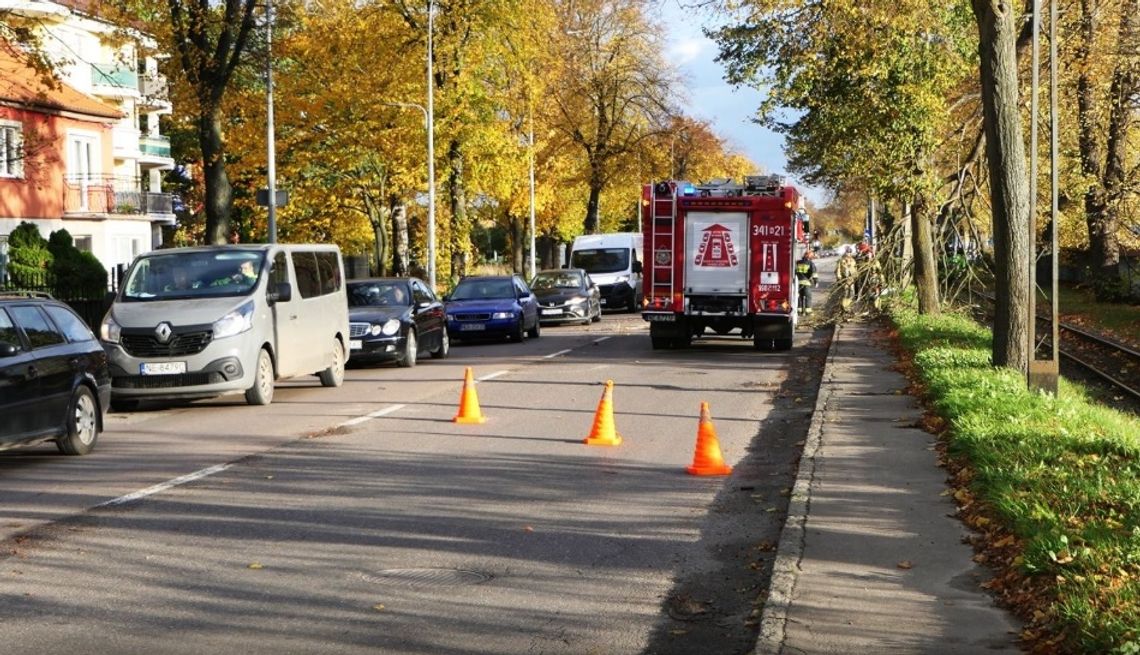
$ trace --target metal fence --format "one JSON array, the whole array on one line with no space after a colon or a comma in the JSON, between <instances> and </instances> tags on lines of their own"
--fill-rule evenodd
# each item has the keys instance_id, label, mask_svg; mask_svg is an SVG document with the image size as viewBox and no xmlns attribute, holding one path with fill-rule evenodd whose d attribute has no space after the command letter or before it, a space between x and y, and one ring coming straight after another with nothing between
<instances>
[{"instance_id":1,"label":"metal fence","mask_svg":"<svg viewBox=\"0 0 1140 655\"><path fill-rule=\"evenodd\" d=\"M99 285L84 289L73 285L58 285L53 276L46 271L25 277L18 282L10 278L0 280L0 296L34 293L39 294L46 294L67 304L97 333L102 319L110 307L114 294L114 289Z\"/></svg>"}]
</instances>

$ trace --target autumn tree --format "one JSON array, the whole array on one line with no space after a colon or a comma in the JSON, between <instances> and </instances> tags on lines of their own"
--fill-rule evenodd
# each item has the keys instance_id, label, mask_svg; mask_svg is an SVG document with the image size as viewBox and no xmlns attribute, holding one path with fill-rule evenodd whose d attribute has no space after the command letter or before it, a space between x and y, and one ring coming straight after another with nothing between
<instances>
[{"instance_id":1,"label":"autumn tree","mask_svg":"<svg viewBox=\"0 0 1140 655\"><path fill-rule=\"evenodd\" d=\"M585 161L584 177L589 194L583 224L586 233L596 232L599 226L599 203L608 183L630 154L647 138L662 129L671 114L675 81L669 68L661 58L662 36L660 28L648 21L645 2L641 0L586 0L582 2L557 2L560 28L548 41L563 54L561 64L552 74L553 81L547 100L553 115L551 122L566 140L582 150Z\"/></svg>"},{"instance_id":2,"label":"autumn tree","mask_svg":"<svg viewBox=\"0 0 1140 655\"><path fill-rule=\"evenodd\" d=\"M745 1L739 20L712 32L720 46L720 61L726 63L730 82L766 87L770 94L759 110L760 122L786 135L790 168L809 182L833 188L854 184L907 207L914 255L913 268L920 310L928 314L939 311L933 224L945 202L944 175L936 156L948 131L950 93L969 73L969 40L963 28L964 6L920 0L896 2L799 2L795 10L787 11L786 3L769 0ZM796 112L793 120L784 119L783 112L790 108Z\"/></svg>"},{"instance_id":3,"label":"autumn tree","mask_svg":"<svg viewBox=\"0 0 1140 655\"><path fill-rule=\"evenodd\" d=\"M993 328L992 360L995 365L1026 371L1028 366L1029 244L1029 198L1022 125L1018 102L1019 95L1018 68L1015 48L1018 14L1014 6L1003 0L971 0L979 35L980 76L993 223L995 290L995 314Z\"/></svg>"}]
</instances>

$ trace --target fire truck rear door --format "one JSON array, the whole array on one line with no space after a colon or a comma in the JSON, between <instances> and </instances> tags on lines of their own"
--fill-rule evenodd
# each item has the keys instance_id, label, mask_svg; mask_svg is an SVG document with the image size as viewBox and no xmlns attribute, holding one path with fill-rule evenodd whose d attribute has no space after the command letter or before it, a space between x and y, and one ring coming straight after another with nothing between
<instances>
[{"instance_id":1,"label":"fire truck rear door","mask_svg":"<svg viewBox=\"0 0 1140 655\"><path fill-rule=\"evenodd\" d=\"M685 258L685 289L687 293L702 294L746 294L747 285L748 245L748 214L744 212L695 212L686 213Z\"/></svg>"}]
</instances>

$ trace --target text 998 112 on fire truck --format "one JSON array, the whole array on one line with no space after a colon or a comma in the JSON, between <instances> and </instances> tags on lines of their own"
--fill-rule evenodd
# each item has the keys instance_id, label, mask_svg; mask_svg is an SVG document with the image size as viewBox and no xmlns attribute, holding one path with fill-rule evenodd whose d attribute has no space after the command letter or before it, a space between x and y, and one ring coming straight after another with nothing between
<instances>
[{"instance_id":1,"label":"text 998 112 on fire truck","mask_svg":"<svg viewBox=\"0 0 1140 655\"><path fill-rule=\"evenodd\" d=\"M653 349L688 347L693 338L705 336L708 331L724 336L737 329L741 338L751 338L757 350L785 350L791 348L798 314L793 264L807 246L808 218L797 190L778 175L746 176L742 185L726 179L698 185L682 181L666 181L643 185L641 215L645 247L643 317L649 323Z\"/></svg>"}]
</instances>

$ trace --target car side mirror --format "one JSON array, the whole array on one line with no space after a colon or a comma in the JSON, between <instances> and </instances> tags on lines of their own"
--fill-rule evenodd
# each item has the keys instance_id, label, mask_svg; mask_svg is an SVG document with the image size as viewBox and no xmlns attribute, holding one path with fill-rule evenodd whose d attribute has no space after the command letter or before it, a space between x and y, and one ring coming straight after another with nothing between
<instances>
[{"instance_id":1,"label":"car side mirror","mask_svg":"<svg viewBox=\"0 0 1140 655\"><path fill-rule=\"evenodd\" d=\"M8 342L0 342L0 358L9 357L13 356L19 353L19 348L15 345Z\"/></svg>"},{"instance_id":2,"label":"car side mirror","mask_svg":"<svg viewBox=\"0 0 1140 655\"><path fill-rule=\"evenodd\" d=\"M267 300L272 304L280 302L289 302L291 299L291 285L286 282L281 282L276 285L276 290L267 293Z\"/></svg>"},{"instance_id":3,"label":"car side mirror","mask_svg":"<svg viewBox=\"0 0 1140 655\"><path fill-rule=\"evenodd\" d=\"M642 263L639 261L634 261L632 264L632 272L636 274L641 274L643 270Z\"/></svg>"},{"instance_id":4,"label":"car side mirror","mask_svg":"<svg viewBox=\"0 0 1140 655\"><path fill-rule=\"evenodd\" d=\"M416 310L419 311L425 310L431 307L433 303L425 301L426 302L420 302L415 305Z\"/></svg>"}]
</instances>

